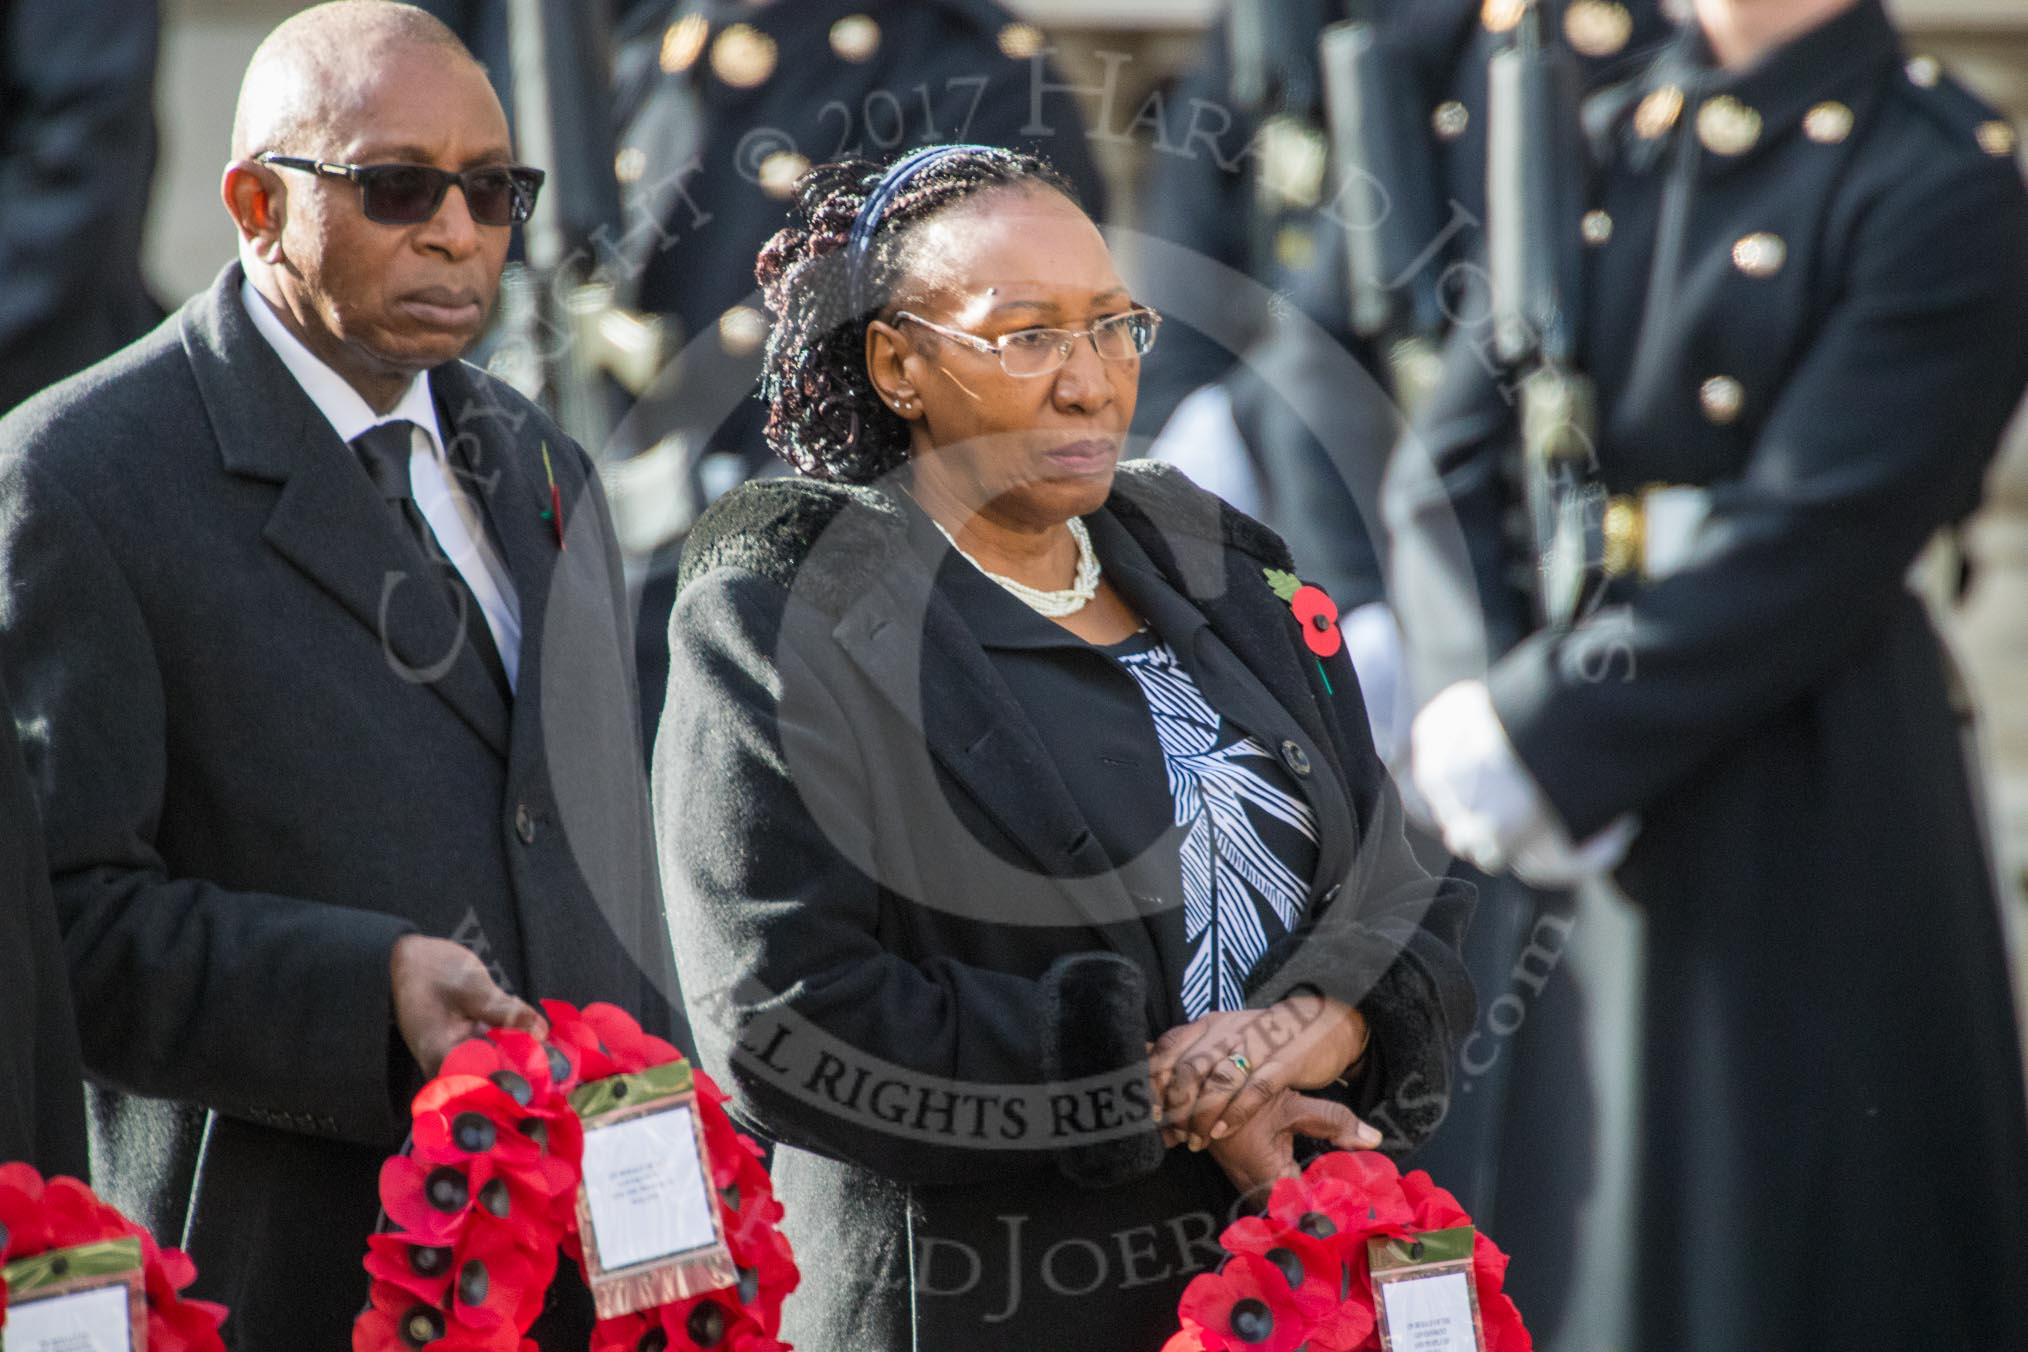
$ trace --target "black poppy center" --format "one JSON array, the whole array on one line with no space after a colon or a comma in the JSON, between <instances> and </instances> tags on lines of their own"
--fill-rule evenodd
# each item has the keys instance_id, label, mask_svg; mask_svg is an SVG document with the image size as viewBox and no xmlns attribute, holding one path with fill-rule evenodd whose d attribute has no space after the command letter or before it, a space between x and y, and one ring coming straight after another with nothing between
<instances>
[{"instance_id":1,"label":"black poppy center","mask_svg":"<svg viewBox=\"0 0 2028 1352\"><path fill-rule=\"evenodd\" d=\"M441 1338L446 1330L445 1322L440 1312L425 1306L418 1305L411 1308L403 1318L401 1328L402 1339L409 1347L419 1349Z\"/></svg>"},{"instance_id":2,"label":"black poppy center","mask_svg":"<svg viewBox=\"0 0 2028 1352\"><path fill-rule=\"evenodd\" d=\"M547 1059L552 1081L561 1083L569 1078L571 1071L570 1063L563 1053L553 1046L545 1045L544 1049Z\"/></svg>"},{"instance_id":3,"label":"black poppy center","mask_svg":"<svg viewBox=\"0 0 2028 1352\"><path fill-rule=\"evenodd\" d=\"M490 1277L482 1260L474 1259L465 1263L460 1269L457 1282L459 1299L465 1304L471 1306L480 1306L485 1303L490 1287Z\"/></svg>"},{"instance_id":4,"label":"black poppy center","mask_svg":"<svg viewBox=\"0 0 2028 1352\"><path fill-rule=\"evenodd\" d=\"M722 1199L730 1210L736 1213L741 1210L741 1194L737 1182L719 1190Z\"/></svg>"},{"instance_id":5,"label":"black poppy center","mask_svg":"<svg viewBox=\"0 0 2028 1352\"><path fill-rule=\"evenodd\" d=\"M508 1188L504 1180L496 1178L490 1181L481 1188L479 1195L479 1202L489 1213L498 1218L504 1218L509 1215L511 1204Z\"/></svg>"},{"instance_id":6,"label":"black poppy center","mask_svg":"<svg viewBox=\"0 0 2028 1352\"><path fill-rule=\"evenodd\" d=\"M1318 612L1311 617L1311 625L1320 632L1328 631L1331 626L1331 621L1324 613Z\"/></svg>"},{"instance_id":7,"label":"black poppy center","mask_svg":"<svg viewBox=\"0 0 2028 1352\"><path fill-rule=\"evenodd\" d=\"M419 1275L433 1278L446 1270L452 1256L451 1248L410 1244L408 1251L408 1260L412 1270Z\"/></svg>"},{"instance_id":8,"label":"black poppy center","mask_svg":"<svg viewBox=\"0 0 2028 1352\"><path fill-rule=\"evenodd\" d=\"M742 1305L751 1307L758 1303L758 1274L756 1269L741 1267L738 1271L738 1294Z\"/></svg>"},{"instance_id":9,"label":"black poppy center","mask_svg":"<svg viewBox=\"0 0 2028 1352\"><path fill-rule=\"evenodd\" d=\"M1299 1288L1305 1279L1305 1270L1299 1256L1293 1251L1284 1247L1278 1247L1267 1251L1266 1258L1277 1267L1292 1289Z\"/></svg>"},{"instance_id":10,"label":"black poppy center","mask_svg":"<svg viewBox=\"0 0 2028 1352\"><path fill-rule=\"evenodd\" d=\"M1230 1319L1231 1328L1235 1336L1247 1343L1264 1343L1272 1336L1274 1325L1273 1314L1264 1302L1249 1298L1235 1303Z\"/></svg>"},{"instance_id":11,"label":"black poppy center","mask_svg":"<svg viewBox=\"0 0 2028 1352\"><path fill-rule=\"evenodd\" d=\"M686 1330L692 1341L702 1348L712 1348L722 1339L726 1330L726 1321L722 1308L714 1302L707 1301L695 1307L688 1318Z\"/></svg>"},{"instance_id":12,"label":"black poppy center","mask_svg":"<svg viewBox=\"0 0 2028 1352\"><path fill-rule=\"evenodd\" d=\"M434 1209L448 1213L462 1210L469 1202L469 1187L467 1179L459 1170L450 1166L439 1166L428 1175L425 1182L425 1196Z\"/></svg>"},{"instance_id":13,"label":"black poppy center","mask_svg":"<svg viewBox=\"0 0 2028 1352\"><path fill-rule=\"evenodd\" d=\"M636 1346L636 1352L665 1352L668 1347L668 1337L665 1331L659 1328L653 1328L641 1335Z\"/></svg>"},{"instance_id":14,"label":"black poppy center","mask_svg":"<svg viewBox=\"0 0 2028 1352\"><path fill-rule=\"evenodd\" d=\"M504 1069L494 1073L489 1077L491 1082L512 1098L517 1105L525 1107L532 1102L532 1087L526 1079L514 1071Z\"/></svg>"},{"instance_id":15,"label":"black poppy center","mask_svg":"<svg viewBox=\"0 0 2028 1352\"><path fill-rule=\"evenodd\" d=\"M493 1123L480 1113L460 1113L453 1119L452 1128L453 1141L461 1151L474 1154L488 1152L495 1143L496 1129Z\"/></svg>"},{"instance_id":16,"label":"black poppy center","mask_svg":"<svg viewBox=\"0 0 2028 1352\"><path fill-rule=\"evenodd\" d=\"M1308 1212L1299 1219L1297 1228L1300 1232L1315 1238L1327 1238L1338 1232L1335 1223L1322 1213Z\"/></svg>"},{"instance_id":17,"label":"black poppy center","mask_svg":"<svg viewBox=\"0 0 2028 1352\"><path fill-rule=\"evenodd\" d=\"M520 1133L532 1141L540 1148L546 1151L548 1147L548 1138L546 1125L540 1118L530 1117L519 1121L516 1128Z\"/></svg>"}]
</instances>

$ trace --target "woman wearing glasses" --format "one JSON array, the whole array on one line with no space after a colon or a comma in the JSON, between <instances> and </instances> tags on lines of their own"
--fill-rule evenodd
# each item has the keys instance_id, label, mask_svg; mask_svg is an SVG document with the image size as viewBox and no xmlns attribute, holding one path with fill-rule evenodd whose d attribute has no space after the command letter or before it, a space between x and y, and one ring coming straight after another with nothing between
<instances>
[{"instance_id":1,"label":"woman wearing glasses","mask_svg":"<svg viewBox=\"0 0 2028 1352\"><path fill-rule=\"evenodd\" d=\"M778 320L768 350L769 441L801 474L751 483L717 503L691 535L672 624L673 673L656 752L657 807L670 912L699 1046L746 1121L780 1144L774 1168L807 1283L788 1306L785 1337L821 1348L1155 1348L1190 1276L1216 1261L1215 1234L1302 1148L1413 1145L1441 1116L1456 1031L1470 1027L1471 996L1456 953L1470 894L1424 875L1405 846L1399 803L1371 747L1356 682L1327 614L1301 623L1275 586L1292 564L1275 536L1163 467L1117 463L1158 319L1133 303L1096 228L1037 159L958 145L920 152L886 168L861 162L822 166L802 181L794 220L763 251L757 272Z\"/></svg>"}]
</instances>

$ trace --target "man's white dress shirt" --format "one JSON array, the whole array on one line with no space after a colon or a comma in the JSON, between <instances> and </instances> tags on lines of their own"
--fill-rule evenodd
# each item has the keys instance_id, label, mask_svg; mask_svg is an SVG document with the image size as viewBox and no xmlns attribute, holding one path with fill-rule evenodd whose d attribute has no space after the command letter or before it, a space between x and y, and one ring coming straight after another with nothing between
<instances>
[{"instance_id":1,"label":"man's white dress shirt","mask_svg":"<svg viewBox=\"0 0 2028 1352\"><path fill-rule=\"evenodd\" d=\"M325 364L295 336L248 280L242 284L241 301L251 320L343 442L348 444L371 428L390 421L405 420L413 424L410 476L414 500L445 554L472 591L481 607L511 689L517 684L521 636L518 597L509 574L486 533L476 505L457 482L446 459L439 421L426 373L417 374L397 404L385 415L378 414L344 378Z\"/></svg>"}]
</instances>

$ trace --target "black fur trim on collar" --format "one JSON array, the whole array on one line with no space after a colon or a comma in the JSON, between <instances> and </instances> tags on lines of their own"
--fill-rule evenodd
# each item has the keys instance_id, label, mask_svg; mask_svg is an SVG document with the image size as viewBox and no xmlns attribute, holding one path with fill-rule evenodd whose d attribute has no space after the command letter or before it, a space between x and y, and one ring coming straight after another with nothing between
<instances>
[{"instance_id":1,"label":"black fur trim on collar","mask_svg":"<svg viewBox=\"0 0 2028 1352\"><path fill-rule=\"evenodd\" d=\"M790 586L821 536L835 525L863 533L866 548L828 552L827 559L851 561L839 575L804 581L799 589L838 614L906 548L907 520L900 503L888 490L795 477L752 480L725 495L698 520L685 545L679 576L679 593L695 578L720 567L739 568ZM1172 552L1161 542L1162 535L1186 535L1222 545L1258 560L1264 567L1292 568L1288 547L1273 531L1194 484L1183 473L1164 463L1144 460L1120 464L1107 506L1161 564Z\"/></svg>"}]
</instances>

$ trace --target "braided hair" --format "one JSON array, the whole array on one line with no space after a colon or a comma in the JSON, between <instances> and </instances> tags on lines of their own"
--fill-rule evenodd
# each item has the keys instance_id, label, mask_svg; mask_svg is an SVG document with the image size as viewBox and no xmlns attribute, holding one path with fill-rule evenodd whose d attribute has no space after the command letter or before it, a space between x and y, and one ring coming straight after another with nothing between
<instances>
[{"instance_id":1,"label":"braided hair","mask_svg":"<svg viewBox=\"0 0 2028 1352\"><path fill-rule=\"evenodd\" d=\"M909 426L880 399L865 366L866 331L914 272L908 246L916 225L985 191L1018 186L1047 186L1076 202L1075 190L1053 167L1031 154L983 147L951 153L912 178L881 214L865 264L866 311L853 314L845 253L858 214L889 166L862 159L819 165L798 182L791 223L772 236L759 255L755 274L773 316L759 395L770 404L765 434L770 447L797 470L813 478L854 483L871 483L906 462Z\"/></svg>"}]
</instances>

